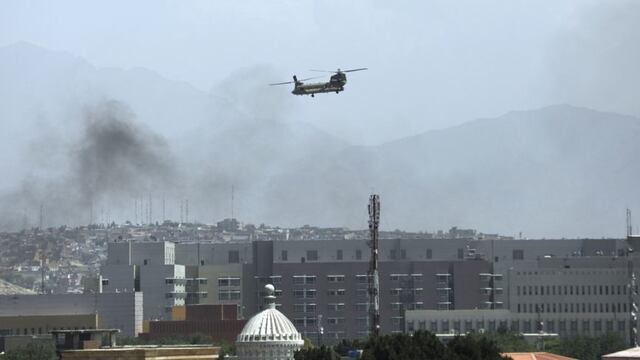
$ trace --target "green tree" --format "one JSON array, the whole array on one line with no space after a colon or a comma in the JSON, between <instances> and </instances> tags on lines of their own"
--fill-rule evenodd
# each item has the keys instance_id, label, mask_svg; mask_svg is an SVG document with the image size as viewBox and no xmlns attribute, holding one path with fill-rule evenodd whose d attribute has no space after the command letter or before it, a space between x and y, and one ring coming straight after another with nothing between
<instances>
[{"instance_id":1,"label":"green tree","mask_svg":"<svg viewBox=\"0 0 640 360\"><path fill-rule=\"evenodd\" d=\"M488 337L472 333L464 336L455 336L447 345L447 358L453 360L501 360L507 358L502 356L496 342Z\"/></svg>"},{"instance_id":2,"label":"green tree","mask_svg":"<svg viewBox=\"0 0 640 360\"><path fill-rule=\"evenodd\" d=\"M331 347L327 347L323 345L324 346L318 347L314 347L304 348L298 351L294 355L294 359L297 360L339 360L339 355L335 353Z\"/></svg>"},{"instance_id":3,"label":"green tree","mask_svg":"<svg viewBox=\"0 0 640 360\"><path fill-rule=\"evenodd\" d=\"M418 360L443 359L445 354L445 347L434 335L426 331L416 331L413 335L403 334L388 335L377 337L371 337L364 346L362 360Z\"/></svg>"},{"instance_id":4,"label":"green tree","mask_svg":"<svg viewBox=\"0 0 640 360\"><path fill-rule=\"evenodd\" d=\"M496 332L491 332L480 335L488 339L496 342L497 346L502 353L507 352L526 352L535 351L536 349L535 345L531 344L525 340L521 334L507 331L500 331Z\"/></svg>"},{"instance_id":5,"label":"green tree","mask_svg":"<svg viewBox=\"0 0 640 360\"><path fill-rule=\"evenodd\" d=\"M23 347L12 350L7 351L1 360L58 360L56 353L55 348L53 343L49 342L44 343L42 342L33 342L28 344Z\"/></svg>"},{"instance_id":6,"label":"green tree","mask_svg":"<svg viewBox=\"0 0 640 360\"><path fill-rule=\"evenodd\" d=\"M363 349L364 343L359 340L351 340L343 339L339 342L333 346L334 351L338 354L342 356L347 356L350 351Z\"/></svg>"},{"instance_id":7,"label":"green tree","mask_svg":"<svg viewBox=\"0 0 640 360\"><path fill-rule=\"evenodd\" d=\"M579 336L557 339L552 340L546 343L546 351L552 352L557 354L584 360L599 360L604 355L625 349L628 347L622 338L616 334L607 334L597 337Z\"/></svg>"}]
</instances>

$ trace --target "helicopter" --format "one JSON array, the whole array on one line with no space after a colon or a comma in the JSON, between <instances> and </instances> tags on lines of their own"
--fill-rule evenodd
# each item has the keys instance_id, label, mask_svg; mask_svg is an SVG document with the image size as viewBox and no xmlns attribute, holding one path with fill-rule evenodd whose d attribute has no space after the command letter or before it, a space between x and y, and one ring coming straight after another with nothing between
<instances>
[{"instance_id":1,"label":"helicopter","mask_svg":"<svg viewBox=\"0 0 640 360\"><path fill-rule=\"evenodd\" d=\"M271 86L290 84L294 83L294 88L291 94L298 95L310 95L315 98L315 94L322 93L335 92L336 94L344 90L344 87L347 81L346 74L344 73L366 70L369 68L356 68L358 69L343 70L337 69L336 71L318 70L311 70L309 71L334 73L333 74L328 82L311 83L305 84L304 81L315 79L320 77L314 77L303 79L298 79L295 74L292 81L268 84Z\"/></svg>"}]
</instances>

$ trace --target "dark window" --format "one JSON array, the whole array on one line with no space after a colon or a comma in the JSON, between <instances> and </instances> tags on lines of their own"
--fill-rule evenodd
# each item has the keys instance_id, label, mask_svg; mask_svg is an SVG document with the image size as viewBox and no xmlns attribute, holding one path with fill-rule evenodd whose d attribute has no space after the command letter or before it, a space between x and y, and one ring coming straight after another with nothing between
<instances>
[{"instance_id":1,"label":"dark window","mask_svg":"<svg viewBox=\"0 0 640 360\"><path fill-rule=\"evenodd\" d=\"M336 256L337 260L343 260L343 252L340 248L339 250L337 250Z\"/></svg>"},{"instance_id":2,"label":"dark window","mask_svg":"<svg viewBox=\"0 0 640 360\"><path fill-rule=\"evenodd\" d=\"M362 258L362 252L359 248L358 250L357 248L356 253L355 255L357 260L361 260Z\"/></svg>"},{"instance_id":3,"label":"dark window","mask_svg":"<svg viewBox=\"0 0 640 360\"><path fill-rule=\"evenodd\" d=\"M390 252L390 258L395 260L396 258L396 251L395 249L391 249Z\"/></svg>"},{"instance_id":4,"label":"dark window","mask_svg":"<svg viewBox=\"0 0 640 360\"><path fill-rule=\"evenodd\" d=\"M458 259L463 259L464 255L464 250L461 248L460 247L457 251L457 255Z\"/></svg>"},{"instance_id":5,"label":"dark window","mask_svg":"<svg viewBox=\"0 0 640 360\"><path fill-rule=\"evenodd\" d=\"M512 253L512 256L513 260L523 260L524 258L524 250L520 249L514 249Z\"/></svg>"},{"instance_id":6,"label":"dark window","mask_svg":"<svg viewBox=\"0 0 640 360\"><path fill-rule=\"evenodd\" d=\"M307 253L307 260L312 261L317 261L318 259L318 254L317 250L307 250L306 255Z\"/></svg>"},{"instance_id":7,"label":"dark window","mask_svg":"<svg viewBox=\"0 0 640 360\"><path fill-rule=\"evenodd\" d=\"M426 258L428 259L432 259L432 249L427 249L426 252Z\"/></svg>"},{"instance_id":8,"label":"dark window","mask_svg":"<svg viewBox=\"0 0 640 360\"><path fill-rule=\"evenodd\" d=\"M204 260L200 260L200 265L203 266L204 266L205 262Z\"/></svg>"},{"instance_id":9,"label":"dark window","mask_svg":"<svg viewBox=\"0 0 640 360\"><path fill-rule=\"evenodd\" d=\"M283 261L287 261L288 259L288 254L287 250L282 250L281 253L281 258Z\"/></svg>"},{"instance_id":10,"label":"dark window","mask_svg":"<svg viewBox=\"0 0 640 360\"><path fill-rule=\"evenodd\" d=\"M144 259L143 262L144 265L148 265L148 260L146 259Z\"/></svg>"},{"instance_id":11,"label":"dark window","mask_svg":"<svg viewBox=\"0 0 640 360\"><path fill-rule=\"evenodd\" d=\"M239 251L237 250L230 250L228 253L228 263L238 263L240 262L239 255Z\"/></svg>"},{"instance_id":12,"label":"dark window","mask_svg":"<svg viewBox=\"0 0 640 360\"><path fill-rule=\"evenodd\" d=\"M406 259L406 249L401 249L401 259Z\"/></svg>"}]
</instances>

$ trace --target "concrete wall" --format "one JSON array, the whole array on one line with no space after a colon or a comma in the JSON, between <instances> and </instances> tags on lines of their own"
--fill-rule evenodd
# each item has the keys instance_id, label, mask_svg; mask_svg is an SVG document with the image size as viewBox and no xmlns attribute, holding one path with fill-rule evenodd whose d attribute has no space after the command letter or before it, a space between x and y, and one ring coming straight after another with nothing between
<instances>
[{"instance_id":1,"label":"concrete wall","mask_svg":"<svg viewBox=\"0 0 640 360\"><path fill-rule=\"evenodd\" d=\"M142 307L143 297L141 293L131 292L125 293L79 294L18 295L12 295L0 296L0 317L9 316L78 315L93 314L97 312L101 327L114 328L120 329L122 334L126 336L135 336L142 331Z\"/></svg>"},{"instance_id":2,"label":"concrete wall","mask_svg":"<svg viewBox=\"0 0 640 360\"><path fill-rule=\"evenodd\" d=\"M51 330L68 329L94 329L99 326L98 315L94 313L89 314L63 315L36 315L4 316L0 317L0 333L4 333L10 335L39 335L48 334Z\"/></svg>"},{"instance_id":3,"label":"concrete wall","mask_svg":"<svg viewBox=\"0 0 640 360\"><path fill-rule=\"evenodd\" d=\"M549 333L557 333L561 336L573 336L577 335L594 336L599 336L609 333L616 333L626 340L629 332L629 319L625 317L618 317L611 313L573 314L564 313L560 314L540 314L539 319L537 314L514 313L508 310L462 310L448 311L415 310L406 312L405 328L409 332L420 330L428 330L435 333L464 333L472 331L496 331L501 327L517 332L526 333L537 333L538 319L542 322L542 330Z\"/></svg>"}]
</instances>

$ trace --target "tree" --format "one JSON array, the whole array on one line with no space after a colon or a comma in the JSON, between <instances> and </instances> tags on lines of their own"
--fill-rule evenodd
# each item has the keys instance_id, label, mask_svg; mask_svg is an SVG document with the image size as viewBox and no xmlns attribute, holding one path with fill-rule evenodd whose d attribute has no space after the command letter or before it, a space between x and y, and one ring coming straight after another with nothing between
<instances>
[{"instance_id":1,"label":"tree","mask_svg":"<svg viewBox=\"0 0 640 360\"><path fill-rule=\"evenodd\" d=\"M364 343L357 339L353 340L342 339L340 342L333 346L334 351L341 356L347 356L350 351L359 350L363 349Z\"/></svg>"},{"instance_id":2,"label":"tree","mask_svg":"<svg viewBox=\"0 0 640 360\"><path fill-rule=\"evenodd\" d=\"M364 346L362 360L418 360L443 359L445 354L445 347L432 333L425 331L416 331L413 335L403 334L388 335L377 337L371 337Z\"/></svg>"},{"instance_id":3,"label":"tree","mask_svg":"<svg viewBox=\"0 0 640 360\"><path fill-rule=\"evenodd\" d=\"M480 335L488 339L496 342L497 346L502 353L509 352L526 352L535 351L536 347L532 344L526 341L522 334L506 331L500 331L496 332L490 332Z\"/></svg>"},{"instance_id":4,"label":"tree","mask_svg":"<svg viewBox=\"0 0 640 360\"><path fill-rule=\"evenodd\" d=\"M339 355L335 353L331 347L327 347L323 345L324 346L318 347L312 347L304 348L298 351L294 355L294 359L297 360L339 360Z\"/></svg>"},{"instance_id":5,"label":"tree","mask_svg":"<svg viewBox=\"0 0 640 360\"><path fill-rule=\"evenodd\" d=\"M57 360L58 358L56 354L55 348L52 342L32 342L22 347L7 351L1 360Z\"/></svg>"},{"instance_id":6,"label":"tree","mask_svg":"<svg viewBox=\"0 0 640 360\"><path fill-rule=\"evenodd\" d=\"M507 358L502 356L496 342L486 336L483 336L471 333L464 336L455 336L447 345L447 358L454 360L501 360Z\"/></svg>"},{"instance_id":7,"label":"tree","mask_svg":"<svg viewBox=\"0 0 640 360\"><path fill-rule=\"evenodd\" d=\"M625 349L628 347L622 338L616 334L606 334L598 337L578 336L567 338L556 339L546 343L546 350L558 354L583 360L599 360L603 355Z\"/></svg>"},{"instance_id":8,"label":"tree","mask_svg":"<svg viewBox=\"0 0 640 360\"><path fill-rule=\"evenodd\" d=\"M488 337L475 334L470 334L466 336L458 336L451 340L446 346L439 341L434 334L427 331L417 331L411 335L405 334L387 335L369 339L364 347L362 360L477 360L501 360L505 358L500 355L500 351L495 340Z\"/></svg>"}]
</instances>

